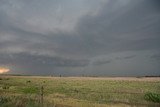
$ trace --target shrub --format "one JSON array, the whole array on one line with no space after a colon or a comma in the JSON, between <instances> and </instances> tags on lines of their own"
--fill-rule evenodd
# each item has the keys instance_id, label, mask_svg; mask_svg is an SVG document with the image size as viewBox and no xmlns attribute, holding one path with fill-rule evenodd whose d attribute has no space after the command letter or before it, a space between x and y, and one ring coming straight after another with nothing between
<instances>
[{"instance_id":1,"label":"shrub","mask_svg":"<svg viewBox=\"0 0 160 107\"><path fill-rule=\"evenodd\" d=\"M150 101L157 103L160 103L160 94L148 92L148 93L145 94L144 97L145 100Z\"/></svg>"},{"instance_id":2,"label":"shrub","mask_svg":"<svg viewBox=\"0 0 160 107\"><path fill-rule=\"evenodd\" d=\"M11 87L7 86L3 86L2 89L9 89Z\"/></svg>"},{"instance_id":3,"label":"shrub","mask_svg":"<svg viewBox=\"0 0 160 107\"><path fill-rule=\"evenodd\" d=\"M39 91L38 87L31 86L29 87L22 88L22 92L28 94L32 94L40 92Z\"/></svg>"},{"instance_id":4,"label":"shrub","mask_svg":"<svg viewBox=\"0 0 160 107\"><path fill-rule=\"evenodd\" d=\"M4 104L10 101L10 99L9 98L1 97L0 98L0 105L3 104Z\"/></svg>"},{"instance_id":5,"label":"shrub","mask_svg":"<svg viewBox=\"0 0 160 107\"><path fill-rule=\"evenodd\" d=\"M0 80L9 80L9 78L1 77Z\"/></svg>"},{"instance_id":6,"label":"shrub","mask_svg":"<svg viewBox=\"0 0 160 107\"><path fill-rule=\"evenodd\" d=\"M31 83L31 81L29 80L27 80L26 83Z\"/></svg>"}]
</instances>

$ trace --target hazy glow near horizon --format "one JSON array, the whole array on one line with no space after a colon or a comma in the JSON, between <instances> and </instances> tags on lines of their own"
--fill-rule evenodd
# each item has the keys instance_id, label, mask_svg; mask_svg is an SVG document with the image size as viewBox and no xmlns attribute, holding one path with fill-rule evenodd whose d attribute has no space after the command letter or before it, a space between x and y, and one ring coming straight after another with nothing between
<instances>
[{"instance_id":1,"label":"hazy glow near horizon","mask_svg":"<svg viewBox=\"0 0 160 107\"><path fill-rule=\"evenodd\" d=\"M9 72L10 70L11 69L0 67L0 74Z\"/></svg>"}]
</instances>

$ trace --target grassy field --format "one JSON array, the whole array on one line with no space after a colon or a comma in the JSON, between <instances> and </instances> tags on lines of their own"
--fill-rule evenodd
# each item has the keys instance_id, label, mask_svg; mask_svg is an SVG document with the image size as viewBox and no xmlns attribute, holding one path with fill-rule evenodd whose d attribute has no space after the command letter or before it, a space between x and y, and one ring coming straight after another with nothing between
<instances>
[{"instance_id":1,"label":"grassy field","mask_svg":"<svg viewBox=\"0 0 160 107\"><path fill-rule=\"evenodd\" d=\"M39 106L48 107L131 107L129 106L136 107L160 107L160 103L156 103L151 101L147 101L144 97L147 92L150 92L160 94L160 78L124 78L120 77L110 78L102 78L80 77L54 77L22 76L0 76L0 107L41 107ZM43 90L42 88L43 85Z\"/></svg>"}]
</instances>

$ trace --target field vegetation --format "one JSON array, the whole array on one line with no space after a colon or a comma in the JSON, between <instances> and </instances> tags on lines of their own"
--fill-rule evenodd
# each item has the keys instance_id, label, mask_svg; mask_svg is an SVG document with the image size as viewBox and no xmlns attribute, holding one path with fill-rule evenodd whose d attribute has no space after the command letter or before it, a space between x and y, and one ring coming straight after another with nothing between
<instances>
[{"instance_id":1,"label":"field vegetation","mask_svg":"<svg viewBox=\"0 0 160 107\"><path fill-rule=\"evenodd\" d=\"M139 107L160 107L160 78L107 78L75 77L48 77L28 76L0 76L0 107L41 107L39 106L46 107L111 107L109 106L116 107L128 107L132 106Z\"/></svg>"}]
</instances>

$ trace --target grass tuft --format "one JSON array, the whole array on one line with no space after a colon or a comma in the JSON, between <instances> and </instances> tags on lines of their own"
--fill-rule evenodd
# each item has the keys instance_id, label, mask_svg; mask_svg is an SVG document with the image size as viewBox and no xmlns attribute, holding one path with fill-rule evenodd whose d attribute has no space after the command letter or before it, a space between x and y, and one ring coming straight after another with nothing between
<instances>
[{"instance_id":1,"label":"grass tuft","mask_svg":"<svg viewBox=\"0 0 160 107\"><path fill-rule=\"evenodd\" d=\"M160 94L149 92L145 94L144 99L148 101L151 101L156 103L160 103Z\"/></svg>"}]
</instances>

